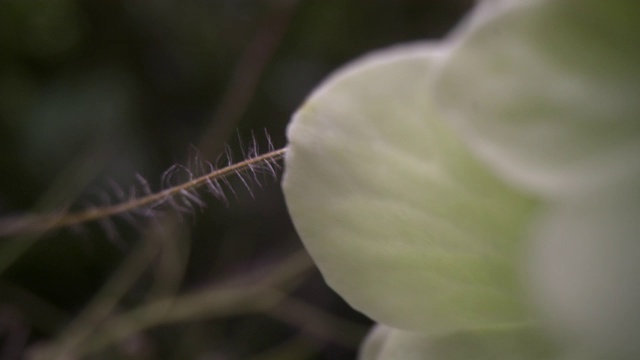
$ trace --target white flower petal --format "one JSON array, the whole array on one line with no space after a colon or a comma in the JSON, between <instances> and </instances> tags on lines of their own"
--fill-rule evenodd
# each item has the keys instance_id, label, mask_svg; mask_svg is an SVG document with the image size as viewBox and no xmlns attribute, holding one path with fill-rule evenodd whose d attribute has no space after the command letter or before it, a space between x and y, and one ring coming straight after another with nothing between
<instances>
[{"instance_id":1,"label":"white flower petal","mask_svg":"<svg viewBox=\"0 0 640 360\"><path fill-rule=\"evenodd\" d=\"M640 359L640 343L637 338L640 333L640 189L635 187L617 189L616 193L598 194L572 202L558 204L542 218L531 244L530 259L530 269L532 277L532 295L540 306L547 321L556 331L559 336L575 347L588 349L588 353L596 354L602 359Z\"/></svg>"},{"instance_id":2,"label":"white flower petal","mask_svg":"<svg viewBox=\"0 0 640 360\"><path fill-rule=\"evenodd\" d=\"M352 64L331 78L313 94L295 116L288 131L289 143L283 186L289 211L302 240L329 284L353 306L378 321L406 330L419 330L429 333L447 333L454 330L528 321L523 304L517 268L521 253L520 236L533 209L534 202L511 189L493 176L474 157L434 111L428 92L432 69L443 51L426 43L378 52Z\"/></svg>"},{"instance_id":3,"label":"white flower petal","mask_svg":"<svg viewBox=\"0 0 640 360\"><path fill-rule=\"evenodd\" d=\"M361 348L359 360L467 360L471 359L480 360L512 359L523 360L549 360L560 359L556 349L533 328L523 327L488 329L477 331L464 331L439 337L430 337L423 334L403 331L395 329L382 325L377 325L367 337Z\"/></svg>"},{"instance_id":4,"label":"white flower petal","mask_svg":"<svg viewBox=\"0 0 640 360\"><path fill-rule=\"evenodd\" d=\"M482 3L487 8L456 33L451 40L458 43L443 66L435 88L437 101L447 118L482 159L513 183L551 199L579 196L606 187L615 186L626 178L640 174L640 66L640 20L640 2L627 0L599 1L552 0L554 1L504 2L499 11L493 13L494 2Z\"/></svg>"}]
</instances>

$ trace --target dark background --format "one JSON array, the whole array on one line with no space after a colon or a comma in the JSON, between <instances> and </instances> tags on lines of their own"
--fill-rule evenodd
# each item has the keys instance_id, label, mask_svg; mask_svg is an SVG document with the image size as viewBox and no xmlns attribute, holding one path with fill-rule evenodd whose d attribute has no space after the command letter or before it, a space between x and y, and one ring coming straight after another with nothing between
<instances>
[{"instance_id":1,"label":"dark background","mask_svg":"<svg viewBox=\"0 0 640 360\"><path fill-rule=\"evenodd\" d=\"M136 182L135 174L145 177L154 190L162 189L161 174L174 163L192 167L196 157L215 161L228 145L240 161L253 140L265 150L267 131L277 149L287 144L284 135L289 118L311 90L332 70L368 51L404 41L440 38L473 3L465 0L85 0L0 0L0 213L5 217L33 211L48 212L104 205L118 201L113 182L126 189ZM331 291L301 253L302 248L289 219L277 179L269 178L251 182L253 198L237 178L229 181L237 196L227 188L229 205L201 191L200 198L208 205L194 214L167 214L138 219L133 226L121 217L36 236L22 236L0 239L0 360L42 356L51 358L56 345L77 358L101 359L352 359L370 323ZM234 304L247 303L248 310L234 311L202 296L197 300L200 312L168 322L172 310L165 309L152 316L159 321L87 351L87 346L104 337L97 329L114 324L112 319L163 299L177 299L210 289L239 290ZM272 287L287 294L288 301L265 307L258 304L268 297L256 289L276 268L292 273ZM105 312L94 311L96 302L106 306ZM150 231L157 222L163 223L162 231Z\"/></svg>"}]
</instances>

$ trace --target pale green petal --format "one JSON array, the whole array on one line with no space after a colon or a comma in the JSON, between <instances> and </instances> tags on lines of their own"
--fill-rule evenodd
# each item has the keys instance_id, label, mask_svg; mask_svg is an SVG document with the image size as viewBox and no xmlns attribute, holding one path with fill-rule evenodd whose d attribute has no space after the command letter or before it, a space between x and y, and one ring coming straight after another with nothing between
<instances>
[{"instance_id":1,"label":"pale green petal","mask_svg":"<svg viewBox=\"0 0 640 360\"><path fill-rule=\"evenodd\" d=\"M428 91L433 66L442 55L438 49L422 44L379 52L358 61L332 77L313 94L295 116L288 130L289 143L283 186L289 211L299 235L329 284L354 307L376 320L406 330L419 330L428 333L446 333L454 330L528 321L527 312L523 307L518 269L521 253L521 234L534 206L533 201L512 190L498 180L481 165L434 112Z\"/></svg>"},{"instance_id":2,"label":"pale green petal","mask_svg":"<svg viewBox=\"0 0 640 360\"><path fill-rule=\"evenodd\" d=\"M534 299L539 303L547 320L561 337L577 348L586 348L588 353L599 354L599 359L640 359L640 188L636 185L626 188L620 188L606 194L594 194L588 197L554 206L541 220L532 242L530 252L530 266Z\"/></svg>"},{"instance_id":3,"label":"pale green petal","mask_svg":"<svg viewBox=\"0 0 640 360\"><path fill-rule=\"evenodd\" d=\"M399 330L383 325L377 325L370 332L361 346L358 360L394 360L398 359L407 360L435 360L430 354L431 350L430 348L431 344L429 337L423 334L407 332Z\"/></svg>"},{"instance_id":4,"label":"pale green petal","mask_svg":"<svg viewBox=\"0 0 640 360\"><path fill-rule=\"evenodd\" d=\"M524 327L461 332L434 338L418 333L413 333L395 329L382 325L377 325L367 337L360 350L359 360L470 360L496 360L500 359L527 360L552 360L561 358L557 352L546 339L542 338L535 329Z\"/></svg>"},{"instance_id":5,"label":"pale green petal","mask_svg":"<svg viewBox=\"0 0 640 360\"><path fill-rule=\"evenodd\" d=\"M603 1L543 0L526 3L504 2L500 12L482 11L450 38L457 42L438 74L435 97L444 117L486 163L511 182L546 197L550 208L544 212L530 246L531 293L551 326L572 352L582 352L598 359L636 359L640 358L640 251L640 113L640 20L640 2L623 0Z\"/></svg>"},{"instance_id":6,"label":"pale green petal","mask_svg":"<svg viewBox=\"0 0 640 360\"><path fill-rule=\"evenodd\" d=\"M614 185L626 178L640 173L640 59L640 2L625 0L549 0L545 1L491 1L483 3L486 9L457 31L450 40L457 43L449 59L445 61L435 88L437 102L446 117L480 157L511 181L550 198L571 197Z\"/></svg>"}]
</instances>

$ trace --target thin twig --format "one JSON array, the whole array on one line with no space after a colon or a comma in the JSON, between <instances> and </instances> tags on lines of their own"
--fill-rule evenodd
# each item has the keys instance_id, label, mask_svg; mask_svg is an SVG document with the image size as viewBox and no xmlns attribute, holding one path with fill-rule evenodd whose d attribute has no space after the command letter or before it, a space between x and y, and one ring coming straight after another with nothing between
<instances>
[{"instance_id":1,"label":"thin twig","mask_svg":"<svg viewBox=\"0 0 640 360\"><path fill-rule=\"evenodd\" d=\"M138 208L142 208L171 199L189 190L195 189L208 184L212 181L219 180L249 171L256 166L267 163L272 163L283 158L288 148L282 148L211 172L183 183L155 193L116 204L102 207L93 208L83 211L71 213L32 215L19 216L0 219L0 238L12 236L47 232L52 230L106 218L116 215L126 213Z\"/></svg>"},{"instance_id":2,"label":"thin twig","mask_svg":"<svg viewBox=\"0 0 640 360\"><path fill-rule=\"evenodd\" d=\"M249 105L255 94L261 79L289 28L290 23L300 2L300 0L274 2L275 8L264 20L255 33L236 65L227 88L218 104L209 126L203 130L203 134L197 146L200 153L206 158L214 157L221 152L226 142L248 109Z\"/></svg>"},{"instance_id":3,"label":"thin twig","mask_svg":"<svg viewBox=\"0 0 640 360\"><path fill-rule=\"evenodd\" d=\"M356 348L364 336L369 331L368 326L362 325L342 318L336 315L326 312L321 308L296 299L291 297L284 297L277 306L269 308L265 313L274 318L297 327L304 332L320 340L337 344L350 348Z\"/></svg>"}]
</instances>

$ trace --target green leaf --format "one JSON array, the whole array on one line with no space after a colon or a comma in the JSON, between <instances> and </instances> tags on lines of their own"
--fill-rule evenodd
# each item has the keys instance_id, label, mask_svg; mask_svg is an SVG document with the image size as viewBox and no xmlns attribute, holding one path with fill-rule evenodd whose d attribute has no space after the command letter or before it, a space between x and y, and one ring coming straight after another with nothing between
<instances>
[{"instance_id":1,"label":"green leaf","mask_svg":"<svg viewBox=\"0 0 640 360\"><path fill-rule=\"evenodd\" d=\"M315 91L295 116L288 130L289 147L283 184L287 205L297 230L328 283L354 307L376 320L401 329L440 334L462 329L519 323L529 320L523 304L519 266L524 228L535 206L534 201L507 186L488 171L459 140L434 110L429 91L433 69L444 54L429 44L417 44L374 53L341 70Z\"/></svg>"}]
</instances>

